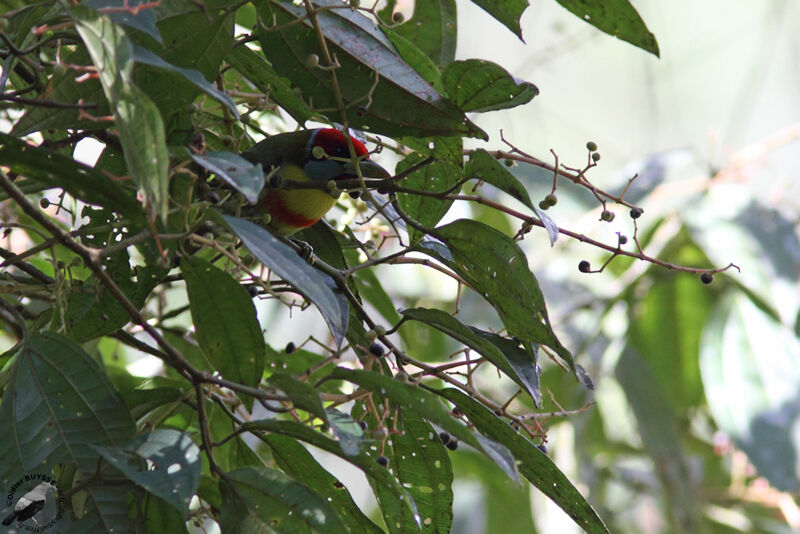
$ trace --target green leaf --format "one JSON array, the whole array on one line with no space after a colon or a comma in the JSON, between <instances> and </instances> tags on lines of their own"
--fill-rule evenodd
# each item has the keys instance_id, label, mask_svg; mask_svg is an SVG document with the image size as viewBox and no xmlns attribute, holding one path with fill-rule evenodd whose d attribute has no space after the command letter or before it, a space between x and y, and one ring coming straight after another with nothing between
<instances>
[{"instance_id":1,"label":"green leaf","mask_svg":"<svg viewBox=\"0 0 800 534\"><path fill-rule=\"evenodd\" d=\"M359 12L348 9L318 10L316 17L331 54L336 57L340 66L335 71L341 95L346 106L360 106L362 113L348 115L351 127L392 136L465 135L487 139L486 133L472 123L459 109L437 92L399 56L391 43L380 31L373 21ZM306 64L306 59L313 54L322 57L318 37L306 15L305 8L287 3L274 4L261 0L256 3L261 19L275 23L280 29L259 27L255 32L268 59L279 74L290 79L294 86L303 90L302 98L318 109L325 109L330 120L341 121L330 71ZM321 6L342 6L338 0L321 0L315 3Z\"/></svg>"},{"instance_id":2,"label":"green leaf","mask_svg":"<svg viewBox=\"0 0 800 534\"><path fill-rule=\"evenodd\" d=\"M795 460L800 454L800 438L795 431L795 423L800 415L800 404L797 385L800 381L800 366L796 357L800 352L800 342L790 329L774 320L743 294L737 293L727 298L714 308L703 333L700 357L700 368L708 404L719 428L733 438L762 476L781 491L796 491L800 486L800 467Z\"/></svg>"},{"instance_id":3,"label":"green leaf","mask_svg":"<svg viewBox=\"0 0 800 534\"><path fill-rule=\"evenodd\" d=\"M356 271L352 278L354 280L360 295L382 315L386 319L389 324L396 324L400 318L394 303L386 292L377 276L371 268L364 268Z\"/></svg>"},{"instance_id":4,"label":"green leaf","mask_svg":"<svg viewBox=\"0 0 800 534\"><path fill-rule=\"evenodd\" d=\"M373 534L383 534L382 530L365 516L354 502L350 494L343 484L322 467L306 449L297 440L277 434L272 433L262 436L261 440L270 447L273 459L281 470L292 478L305 485L312 488L329 502L338 514L340 519L350 532L365 532Z\"/></svg>"},{"instance_id":5,"label":"green leaf","mask_svg":"<svg viewBox=\"0 0 800 534\"><path fill-rule=\"evenodd\" d=\"M457 36L457 13L455 0L429 0L414 3L414 11L412 17L404 23L394 28L394 32L400 35L420 49L424 53L437 65L444 66L453 61L455 55Z\"/></svg>"},{"instance_id":6,"label":"green leaf","mask_svg":"<svg viewBox=\"0 0 800 534\"><path fill-rule=\"evenodd\" d=\"M162 220L166 220L168 195L168 168L169 160L162 120L157 108L149 98L132 83L131 76L133 67L132 46L123 29L105 17L84 6L72 6L69 11L97 69L104 92L111 106L115 124L130 175L143 192L147 204Z\"/></svg>"},{"instance_id":7,"label":"green leaf","mask_svg":"<svg viewBox=\"0 0 800 534\"><path fill-rule=\"evenodd\" d=\"M330 408L327 412L327 418L331 426L331 430L339 442L343 452L350 457L359 454L365 441L364 431L358 423L348 415Z\"/></svg>"},{"instance_id":8,"label":"green leaf","mask_svg":"<svg viewBox=\"0 0 800 534\"><path fill-rule=\"evenodd\" d=\"M389 463L400 481L408 490L414 499L422 522L422 532L441 533L450 532L453 519L453 493L452 489L453 473L448 451L442 443L437 432L416 412L405 410L402 414L402 433L392 436ZM416 522L406 514L402 529L390 530L394 532L415 533L419 532ZM380 492L378 496L381 507L396 507L397 503L384 497L391 497Z\"/></svg>"},{"instance_id":9,"label":"green leaf","mask_svg":"<svg viewBox=\"0 0 800 534\"><path fill-rule=\"evenodd\" d=\"M295 407L299 409L304 410L320 418L327 423L327 415L325 411L318 391L312 386L305 382L300 381L285 373L279 372L275 372L266 380L272 385L283 392L292 402Z\"/></svg>"},{"instance_id":10,"label":"green leaf","mask_svg":"<svg viewBox=\"0 0 800 534\"><path fill-rule=\"evenodd\" d=\"M157 387L146 389L136 389L121 394L122 397L127 407L131 412L132 417L136 420L146 415L155 409L166 404L179 401L183 394L180 389L173 387Z\"/></svg>"},{"instance_id":11,"label":"green leaf","mask_svg":"<svg viewBox=\"0 0 800 534\"><path fill-rule=\"evenodd\" d=\"M157 429L147 434L139 435L125 445L116 448L92 446L101 456L130 480L154 495L158 496L178 510L185 521L189 510L189 503L199 484L201 471L200 451L189 436L173 429Z\"/></svg>"},{"instance_id":12,"label":"green leaf","mask_svg":"<svg viewBox=\"0 0 800 534\"><path fill-rule=\"evenodd\" d=\"M162 43L161 36L156 25L156 16L154 10L145 7L136 11L128 8L135 8L141 4L145 4L148 0L86 0L85 5L96 10L103 8L117 8L112 10L107 10L107 15L114 23L130 27L130 28L141 31L147 34L158 42Z\"/></svg>"},{"instance_id":13,"label":"green leaf","mask_svg":"<svg viewBox=\"0 0 800 534\"><path fill-rule=\"evenodd\" d=\"M334 379L342 379L356 384L389 399L402 407L415 412L430 422L439 426L460 440L483 452L499 466L512 480L519 481L514 463L508 451L502 444L491 441L478 434L471 431L465 426L459 422L447 411L436 396L425 389L405 384L399 380L372 372L359 370L353 370L337 367L329 376Z\"/></svg>"},{"instance_id":14,"label":"green leaf","mask_svg":"<svg viewBox=\"0 0 800 534\"><path fill-rule=\"evenodd\" d=\"M289 478L281 472L266 468L247 467L226 474L220 481L220 486L223 502L220 519L221 529L226 532L313 532L323 534L341 534L347 531L335 511L325 498L308 487Z\"/></svg>"},{"instance_id":15,"label":"green leaf","mask_svg":"<svg viewBox=\"0 0 800 534\"><path fill-rule=\"evenodd\" d=\"M531 201L527 191L518 179L502 164L498 160L483 149L477 149L469 153L469 159L465 167L464 176L469 179L477 179L490 184L511 196L529 208L534 209L534 205Z\"/></svg>"},{"instance_id":16,"label":"green leaf","mask_svg":"<svg viewBox=\"0 0 800 534\"><path fill-rule=\"evenodd\" d=\"M535 97L539 92L537 87L531 83L516 79L500 66L490 61L474 59L469 59L464 61L455 61L449 64L445 69L442 76L442 83L447 94L454 103L465 112L473 111L482 112L513 108L527 103Z\"/></svg>"},{"instance_id":17,"label":"green leaf","mask_svg":"<svg viewBox=\"0 0 800 534\"><path fill-rule=\"evenodd\" d=\"M455 404L464 413L480 432L497 441L506 445L517 460L520 473L567 513L580 527L590 534L608 534L608 530L596 513L580 493L550 459L531 442L479 403L456 389L448 388L440 392L442 396Z\"/></svg>"},{"instance_id":18,"label":"green leaf","mask_svg":"<svg viewBox=\"0 0 800 534\"><path fill-rule=\"evenodd\" d=\"M128 194L105 174L63 155L45 149L32 146L13 136L0 133L0 159L3 165L20 174L43 184L48 188L61 188L74 197L88 203L102 206L110 210L116 211L134 220L143 217L141 206L132 195Z\"/></svg>"},{"instance_id":19,"label":"green leaf","mask_svg":"<svg viewBox=\"0 0 800 534\"><path fill-rule=\"evenodd\" d=\"M617 363L615 374L636 417L638 431L649 455L658 467L657 474L664 488L673 522L679 525L676 530L687 532L698 532L699 511L687 461L679 440L678 417L674 407L669 400L669 389L662 389L657 377L646 360L633 349L626 346Z\"/></svg>"},{"instance_id":20,"label":"green leaf","mask_svg":"<svg viewBox=\"0 0 800 534\"><path fill-rule=\"evenodd\" d=\"M444 256L431 247L419 247L425 252L440 260L457 273L479 294L495 308L508 331L509 335L516 336L524 341L548 345L574 370L573 357L557 338L551 327L543 296L536 279L528 267L526 257L514 240L494 229L476 221L462 219L436 229L434 235L445 243L452 255L452 259Z\"/></svg>"},{"instance_id":21,"label":"green leaf","mask_svg":"<svg viewBox=\"0 0 800 534\"><path fill-rule=\"evenodd\" d=\"M412 515L417 516L415 503L406 489L398 483L394 476L385 468L376 463L374 459L366 453L362 452L356 455L348 455L343 452L338 442L300 423L294 421L262 420L247 424L248 429L265 431L271 433L278 434L294 438L333 454L343 459L362 470L367 477L371 480L392 492L399 502L410 509ZM398 515L390 520L398 522L403 520L402 515Z\"/></svg>"},{"instance_id":22,"label":"green leaf","mask_svg":"<svg viewBox=\"0 0 800 534\"><path fill-rule=\"evenodd\" d=\"M442 93L444 92L441 80L441 72L435 63L421 50L417 47L415 43L388 27L382 27L381 30L392 43L403 60L409 65L429 84L438 92Z\"/></svg>"},{"instance_id":23,"label":"green leaf","mask_svg":"<svg viewBox=\"0 0 800 534\"><path fill-rule=\"evenodd\" d=\"M474 4L479 6L509 29L523 41L520 23L520 19L523 13L528 6L528 0L472 0Z\"/></svg>"},{"instance_id":24,"label":"green leaf","mask_svg":"<svg viewBox=\"0 0 800 534\"><path fill-rule=\"evenodd\" d=\"M533 358L512 341L465 325L448 313L437 309L416 308L402 310L403 317L419 321L443 332L454 339L475 350L522 387L526 389L533 399L536 406L541 407L541 394L539 390L539 377L535 358ZM505 351L497 346L503 338L509 343L503 347ZM509 347L513 347L517 351L511 351Z\"/></svg>"},{"instance_id":25,"label":"green leaf","mask_svg":"<svg viewBox=\"0 0 800 534\"><path fill-rule=\"evenodd\" d=\"M232 48L225 60L258 89L265 94L287 112L294 119L302 125L314 115L314 111L292 90L291 83L287 78L281 77L269 63L260 55L245 46L239 46Z\"/></svg>"},{"instance_id":26,"label":"green leaf","mask_svg":"<svg viewBox=\"0 0 800 534\"><path fill-rule=\"evenodd\" d=\"M185 282L198 343L214 366L225 378L252 386L257 385L261 379L265 363L265 343L252 300L246 290L230 275L198 257L184 257L180 263Z\"/></svg>"},{"instance_id":27,"label":"green leaf","mask_svg":"<svg viewBox=\"0 0 800 534\"><path fill-rule=\"evenodd\" d=\"M411 173L403 179L402 186L416 191L423 191L429 193L441 193L450 192L455 188L462 176L462 172L459 167L448 161L435 161ZM425 227L434 227L447 212L453 203L453 199L444 199L412 193L397 193L399 207L410 217ZM426 159L419 153L413 153L397 164L396 172L401 173ZM409 238L412 243L420 241L425 234L416 228L408 227Z\"/></svg>"},{"instance_id":28,"label":"green leaf","mask_svg":"<svg viewBox=\"0 0 800 534\"><path fill-rule=\"evenodd\" d=\"M227 215L221 215L226 225L239 237L250 252L260 261L303 294L307 298L316 305L329 327L337 345L340 345L347 330L348 317L347 312L347 303L342 295L334 292L335 283L330 277L308 265L295 251L270 232L248 221Z\"/></svg>"},{"instance_id":29,"label":"green leaf","mask_svg":"<svg viewBox=\"0 0 800 534\"><path fill-rule=\"evenodd\" d=\"M259 194L263 188L265 182L262 165L254 165L239 155L223 151L203 154L192 154L191 158L200 165L212 172L219 178L231 186L244 196L252 205L258 201Z\"/></svg>"},{"instance_id":30,"label":"green leaf","mask_svg":"<svg viewBox=\"0 0 800 534\"><path fill-rule=\"evenodd\" d=\"M655 36L651 33L638 13L628 0L557 0L558 3L582 20L594 26L604 32L634 45L659 57L659 48Z\"/></svg>"},{"instance_id":31,"label":"green leaf","mask_svg":"<svg viewBox=\"0 0 800 534\"><path fill-rule=\"evenodd\" d=\"M225 93L217 88L205 79L201 73L197 70L178 67L166 61L156 54L147 49L140 46L133 46L133 58L136 63L145 64L175 73L183 77L193 84L198 88L229 108L234 114L237 120L239 119L239 113L232 99Z\"/></svg>"},{"instance_id":32,"label":"green leaf","mask_svg":"<svg viewBox=\"0 0 800 534\"><path fill-rule=\"evenodd\" d=\"M90 447L96 445L119 446L133 436L134 423L124 403L97 362L77 345L63 336L51 333L45 334L31 333L24 341L15 361L0 407L0 417L4 422L5 430L0 436L0 486L7 487L26 474L34 472L49 472L57 464L75 465L85 478L96 471L98 454Z\"/></svg>"}]
</instances>

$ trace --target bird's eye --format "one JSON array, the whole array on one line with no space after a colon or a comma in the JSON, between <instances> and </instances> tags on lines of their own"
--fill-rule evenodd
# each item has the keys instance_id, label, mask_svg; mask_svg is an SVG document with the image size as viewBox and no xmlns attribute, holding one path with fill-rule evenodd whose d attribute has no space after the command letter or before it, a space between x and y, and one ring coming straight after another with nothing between
<instances>
[{"instance_id":1,"label":"bird's eye","mask_svg":"<svg viewBox=\"0 0 800 534\"><path fill-rule=\"evenodd\" d=\"M341 158L345 158L349 157L349 151L346 146L338 146L335 151L335 152L334 156L337 157Z\"/></svg>"}]
</instances>

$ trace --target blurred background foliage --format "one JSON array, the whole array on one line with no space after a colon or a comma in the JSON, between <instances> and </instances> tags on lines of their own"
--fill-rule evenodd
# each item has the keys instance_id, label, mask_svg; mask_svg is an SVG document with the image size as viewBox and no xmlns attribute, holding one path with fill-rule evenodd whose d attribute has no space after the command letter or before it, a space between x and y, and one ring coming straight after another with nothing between
<instances>
[{"instance_id":1,"label":"blurred background foliage","mask_svg":"<svg viewBox=\"0 0 800 534\"><path fill-rule=\"evenodd\" d=\"M525 44L469 2L459 1L457 58L486 58L538 86L541 95L527 106L470 118L492 138L492 144L470 139L465 147L499 149L500 130L511 143L548 162L553 148L562 163L577 167L586 159L585 142L596 141L603 159L587 176L605 191L619 191L638 173L626 198L645 208L636 235L647 254L675 264L705 267L735 264L742 269L717 274L711 286L702 284L698 275L619 257L599 273L581 274L576 267L582 259L599 268L609 255L577 240L561 237L552 249L545 231L534 229L521 244L542 287L556 331L595 382L592 393L550 361L543 362L543 412L579 412L542 421L550 456L590 501L613 533L800 533L800 425L800 286L800 246L796 227L800 204L798 141L800 137L800 4L791 0L751 2L638 0L634 4L659 41L660 59L596 31L554 2L534 2L520 21ZM471 451L451 455L455 470L453 534L581 532L574 522L535 489L519 487ZM375 273L398 307L454 307L457 285L417 265L379 267ZM619 233L633 239L633 223L624 209L611 224L599 222L600 207L588 191L562 184L558 204L547 213L559 226L607 243L617 243ZM271 301L260 301L257 310L273 347L326 335L326 327L315 312L287 308ZM440 332L410 321L400 331L409 352L424 360L460 349ZM106 357L109 368L144 376L158 372L157 362L104 337L95 348ZM359 471L316 451L333 473L345 480L357 502L378 517L371 491ZM551 172L518 163L509 169L527 185L534 200L550 192ZM515 224L497 212L477 206L455 208L444 221L467 215L513 234ZM479 380L498 398L513 394L517 386L488 370ZM462 321L496 327L485 317L476 317L468 294L459 303ZM262 124L287 130L293 122L272 117ZM398 0L396 8L411 16L413 1ZM164 292L176 308L185 294ZM175 326L191 326L186 315L172 319ZM355 215L339 213L342 223Z\"/></svg>"}]
</instances>

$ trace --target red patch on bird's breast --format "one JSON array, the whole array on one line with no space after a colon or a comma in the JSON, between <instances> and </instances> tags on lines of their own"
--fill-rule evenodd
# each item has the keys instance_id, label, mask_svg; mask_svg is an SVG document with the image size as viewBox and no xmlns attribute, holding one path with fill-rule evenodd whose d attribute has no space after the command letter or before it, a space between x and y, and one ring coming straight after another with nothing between
<instances>
[{"instance_id":1,"label":"red patch on bird's breast","mask_svg":"<svg viewBox=\"0 0 800 534\"><path fill-rule=\"evenodd\" d=\"M280 194L268 194L265 199L266 210L270 215L274 221L278 223L300 229L308 227L319 221L319 218L315 219L311 219L290 210L280 197Z\"/></svg>"}]
</instances>

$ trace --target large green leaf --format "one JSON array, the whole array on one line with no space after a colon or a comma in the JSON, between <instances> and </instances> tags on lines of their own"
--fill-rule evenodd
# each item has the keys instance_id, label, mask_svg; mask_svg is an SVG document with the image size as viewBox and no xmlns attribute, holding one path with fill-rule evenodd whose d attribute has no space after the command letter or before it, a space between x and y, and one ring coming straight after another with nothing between
<instances>
[{"instance_id":1,"label":"large green leaf","mask_svg":"<svg viewBox=\"0 0 800 534\"><path fill-rule=\"evenodd\" d=\"M243 533L258 532L313 532L323 534L340 534L348 532L333 508L325 498L307 486L289 478L281 472L266 468L247 467L226 474L220 481L220 486L223 502L220 519L222 531Z\"/></svg>"},{"instance_id":2,"label":"large green leaf","mask_svg":"<svg viewBox=\"0 0 800 534\"><path fill-rule=\"evenodd\" d=\"M197 257L186 257L181 262L181 270L185 279L192 317L198 342L211 363L225 378L252 386L257 385L261 379L265 363L265 344L252 299L244 288L227 273Z\"/></svg>"},{"instance_id":3,"label":"large green leaf","mask_svg":"<svg viewBox=\"0 0 800 534\"><path fill-rule=\"evenodd\" d=\"M130 480L151 493L163 499L177 510L185 520L189 510L189 503L199 484L201 471L200 451L189 436L173 429L157 429L147 434L139 435L122 447L114 448L95 445L93 447L103 458L120 471Z\"/></svg>"},{"instance_id":4,"label":"large green leaf","mask_svg":"<svg viewBox=\"0 0 800 534\"><path fill-rule=\"evenodd\" d=\"M255 165L237 154L225 151L200 154L192 154L191 158L206 169L214 173L218 178L231 186L244 196L251 204L255 204L265 183L262 165Z\"/></svg>"},{"instance_id":5,"label":"large green leaf","mask_svg":"<svg viewBox=\"0 0 800 534\"><path fill-rule=\"evenodd\" d=\"M579 18L606 33L628 42L659 57L659 48L655 37L649 30L639 14L628 0L555 0L560 4Z\"/></svg>"},{"instance_id":6,"label":"large green leaf","mask_svg":"<svg viewBox=\"0 0 800 534\"><path fill-rule=\"evenodd\" d=\"M796 491L800 486L800 438L795 430L800 419L800 397L797 386L800 382L800 368L797 357L800 352L800 342L790 329L774 320L744 295L736 294L729 297L713 310L702 336L700 367L707 400L715 420L721 429L732 437L745 453L761 475L768 479L771 485L783 491Z\"/></svg>"},{"instance_id":7,"label":"large green leaf","mask_svg":"<svg viewBox=\"0 0 800 534\"><path fill-rule=\"evenodd\" d=\"M267 434L261 438L271 449L272 457L283 472L294 479L314 489L319 494L327 499L338 514L341 522L353 532L365 532L373 534L382 534L382 530L365 516L354 502L346 487L320 465L308 451L297 440L277 434Z\"/></svg>"},{"instance_id":8,"label":"large green leaf","mask_svg":"<svg viewBox=\"0 0 800 534\"><path fill-rule=\"evenodd\" d=\"M446 244L452 257L448 258L432 247L420 246L421 250L437 258L461 276L471 287L494 307L510 334L524 341L548 345L574 370L574 362L571 353L561 343L552 330L542 294L537 281L527 264L527 258L514 240L489 226L476 221L461 219L436 229L435 235Z\"/></svg>"},{"instance_id":9,"label":"large green leaf","mask_svg":"<svg viewBox=\"0 0 800 534\"><path fill-rule=\"evenodd\" d=\"M348 328L347 302L341 294L334 293L335 283L330 277L312 267L290 247L269 231L246 220L222 214L222 219L241 240L250 252L260 261L295 288L317 306L329 327L337 345L341 343Z\"/></svg>"},{"instance_id":10,"label":"large green leaf","mask_svg":"<svg viewBox=\"0 0 800 534\"><path fill-rule=\"evenodd\" d=\"M515 79L502 67L490 61L474 59L470 59L463 61L455 61L449 64L445 69L442 76L442 83L445 91L452 101L461 109L466 112L473 111L482 112L512 108L527 103L535 97L539 92L537 87L531 83Z\"/></svg>"},{"instance_id":11,"label":"large green leaf","mask_svg":"<svg viewBox=\"0 0 800 534\"><path fill-rule=\"evenodd\" d=\"M347 118L352 127L392 136L466 135L487 139L486 134L466 118L460 110L436 91L400 57L389 40L382 34L373 21L357 11L345 9L317 10L316 17L331 53L336 56L340 66L335 70L340 92L345 105L360 108L359 113L350 113ZM256 3L262 20L277 23L278 29L258 28L256 32L265 54L279 75L288 77L294 86L303 89L302 97L317 109L323 109L331 120L341 121L330 71L319 68L307 60L312 54L322 58L318 37L306 15L305 7L294 5L288 2L270 3L261 0ZM339 0L317 0L316 4L322 6L340 6Z\"/></svg>"},{"instance_id":12,"label":"large green leaf","mask_svg":"<svg viewBox=\"0 0 800 534\"><path fill-rule=\"evenodd\" d=\"M5 430L0 436L0 486L7 487L29 472L49 472L57 464L73 465L86 477L96 470L98 456L91 445L119 446L133 436L134 424L124 403L97 362L72 341L53 333L42 334L31 333L24 341L13 365L13 369L0 406L0 418L4 422Z\"/></svg>"},{"instance_id":13,"label":"large green leaf","mask_svg":"<svg viewBox=\"0 0 800 534\"><path fill-rule=\"evenodd\" d=\"M469 155L469 159L465 167L464 176L469 179L479 179L496 187L502 191L508 194L529 208L534 209L534 206L526 189L514 175L509 172L507 168L485 150L481 149L473 150Z\"/></svg>"},{"instance_id":14,"label":"large green leaf","mask_svg":"<svg viewBox=\"0 0 800 534\"><path fill-rule=\"evenodd\" d=\"M305 425L294 421L262 420L246 424L247 430L259 430L282 435L299 440L333 454L341 458L362 470L369 479L390 491L404 507L408 508L412 516L417 516L416 505L408 492L396 479L389 470L375 462L374 458L365 452L354 455L345 454L337 441L330 438ZM404 517L401 513L390 519L395 522L402 522Z\"/></svg>"},{"instance_id":15,"label":"large green leaf","mask_svg":"<svg viewBox=\"0 0 800 534\"><path fill-rule=\"evenodd\" d=\"M520 473L567 513L575 522L589 534L608 534L608 530L594 510L568 479L548 457L531 442L478 402L456 389L449 388L439 392L442 396L455 404L464 413L480 432L493 439L506 445L517 460Z\"/></svg>"},{"instance_id":16,"label":"large green leaf","mask_svg":"<svg viewBox=\"0 0 800 534\"><path fill-rule=\"evenodd\" d=\"M439 426L460 440L483 452L491 459L513 479L518 480L516 469L513 461L504 445L485 438L479 434L473 432L454 418L443 406L438 398L426 389L405 384L402 381L373 372L358 370L352 370L338 367L331 373L330 378L337 378L346 380L389 399L393 402L406 409L415 412L430 422Z\"/></svg>"},{"instance_id":17,"label":"large green leaf","mask_svg":"<svg viewBox=\"0 0 800 534\"><path fill-rule=\"evenodd\" d=\"M407 511L401 528L391 528L395 525L388 525L390 532L443 534L450 532L453 516L452 506L453 502L453 472L448 452L435 429L414 411L406 410L402 412L402 433L392 436L389 461L399 481L406 487L416 503L422 526L421 532ZM393 511L400 505L384 491L378 491L377 496L382 509L388 508Z\"/></svg>"},{"instance_id":18,"label":"large green leaf","mask_svg":"<svg viewBox=\"0 0 800 534\"><path fill-rule=\"evenodd\" d=\"M105 174L63 155L45 149L32 146L13 136L0 133L0 159L4 165L21 175L39 182L48 188L61 188L76 198L88 203L99 205L134 219L142 218L142 208L132 194L128 194Z\"/></svg>"},{"instance_id":19,"label":"large green leaf","mask_svg":"<svg viewBox=\"0 0 800 534\"><path fill-rule=\"evenodd\" d=\"M441 310L421 308L403 309L403 316L421 322L439 330L476 351L484 357L527 391L533 399L537 407L541 405L541 394L539 390L539 378L536 361L513 341L507 340L509 346L504 346L505 351L498 346L501 336L469 327L463 324L455 317ZM510 346L517 350L509 350Z\"/></svg>"},{"instance_id":20,"label":"large green leaf","mask_svg":"<svg viewBox=\"0 0 800 534\"><path fill-rule=\"evenodd\" d=\"M111 106L115 124L130 175L143 192L148 205L162 220L166 220L168 195L168 168L169 160L161 115L153 103L132 81L133 57L132 46L123 29L108 18L84 6L72 6L69 12L98 72L99 78L105 94Z\"/></svg>"},{"instance_id":21,"label":"large green leaf","mask_svg":"<svg viewBox=\"0 0 800 534\"><path fill-rule=\"evenodd\" d=\"M665 491L669 504L670 516L676 532L698 532L698 511L692 486L686 457L681 447L679 439L678 417L674 407L670 402L670 390L662 388L657 377L645 359L633 349L629 347L624 350L617 363L615 374L635 415L638 424L637 428L648 453L658 467L657 473Z\"/></svg>"},{"instance_id":22,"label":"large green leaf","mask_svg":"<svg viewBox=\"0 0 800 534\"><path fill-rule=\"evenodd\" d=\"M260 55L245 46L235 46L226 57L226 61L258 89L290 114L298 123L303 124L312 117L314 113L304 101L292 90L290 82L287 78L281 77L269 63Z\"/></svg>"},{"instance_id":23,"label":"large green leaf","mask_svg":"<svg viewBox=\"0 0 800 534\"><path fill-rule=\"evenodd\" d=\"M394 31L413 43L431 59L436 65L444 66L450 63L455 57L457 30L456 4L455 0L429 0L414 3L414 11L412 17L401 25L394 27Z\"/></svg>"},{"instance_id":24,"label":"large green leaf","mask_svg":"<svg viewBox=\"0 0 800 534\"><path fill-rule=\"evenodd\" d=\"M472 0L475 4L479 6L503 24L514 33L522 40L522 32L520 24L520 19L523 13L528 6L528 0Z\"/></svg>"},{"instance_id":25,"label":"large green leaf","mask_svg":"<svg viewBox=\"0 0 800 534\"><path fill-rule=\"evenodd\" d=\"M441 160L424 166L405 177L402 182L403 187L428 193L440 193L451 192L458 183L462 176L462 171L458 166L448 161ZM412 193L397 193L399 207L410 217L426 227L434 227L447 212L453 203L452 199L440 198ZM420 153L414 153L397 164L396 172L401 173L426 159ZM409 237L412 243L417 242L423 238L424 233L413 227L408 227Z\"/></svg>"}]
</instances>

